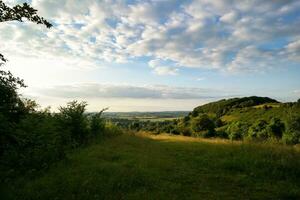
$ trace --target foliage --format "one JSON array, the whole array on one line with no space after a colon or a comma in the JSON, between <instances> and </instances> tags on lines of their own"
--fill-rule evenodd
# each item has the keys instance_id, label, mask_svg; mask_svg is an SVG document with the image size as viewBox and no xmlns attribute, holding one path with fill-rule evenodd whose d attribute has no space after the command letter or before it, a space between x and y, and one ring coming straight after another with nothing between
<instances>
[{"instance_id":1,"label":"foliage","mask_svg":"<svg viewBox=\"0 0 300 200\"><path fill-rule=\"evenodd\" d=\"M219 117L215 122L215 126L217 127L221 127L225 124L224 123Z\"/></svg>"},{"instance_id":2,"label":"foliage","mask_svg":"<svg viewBox=\"0 0 300 200\"><path fill-rule=\"evenodd\" d=\"M191 128L193 132L192 135L198 137L210 137L214 136L215 130L214 131L215 126L214 121L210 119L208 115L204 114L192 119Z\"/></svg>"},{"instance_id":3,"label":"foliage","mask_svg":"<svg viewBox=\"0 0 300 200\"><path fill-rule=\"evenodd\" d=\"M8 6L2 1L0 1L0 22L13 21L18 21L23 22L23 18L25 18L28 20L38 24L42 24L46 26L48 28L52 27L52 24L46 20L42 17L41 17L37 14L37 10L33 8L29 5L26 3L21 4L23 5L17 5L11 8Z\"/></svg>"},{"instance_id":4,"label":"foliage","mask_svg":"<svg viewBox=\"0 0 300 200\"><path fill-rule=\"evenodd\" d=\"M268 123L264 120L258 120L249 128L247 138L254 139L267 139L268 137L268 133L266 127L267 129Z\"/></svg>"},{"instance_id":5,"label":"foliage","mask_svg":"<svg viewBox=\"0 0 300 200\"><path fill-rule=\"evenodd\" d=\"M268 126L267 125L268 137L278 138L277 139L283 138L282 137L282 135L285 129L285 124L278 118L272 118Z\"/></svg>"},{"instance_id":6,"label":"foliage","mask_svg":"<svg viewBox=\"0 0 300 200\"><path fill-rule=\"evenodd\" d=\"M70 139L73 146L77 146L87 142L88 136L87 117L84 113L86 109L87 103L85 102L81 102L73 101L68 103L67 102L67 106L58 108L60 112L58 115L58 119L61 127L69 134L68 137Z\"/></svg>"},{"instance_id":7,"label":"foliage","mask_svg":"<svg viewBox=\"0 0 300 200\"><path fill-rule=\"evenodd\" d=\"M285 132L284 131L283 139L285 143L290 144L295 144L300 143L300 117L298 116L293 116L289 118L287 122L287 128Z\"/></svg>"},{"instance_id":8,"label":"foliage","mask_svg":"<svg viewBox=\"0 0 300 200\"><path fill-rule=\"evenodd\" d=\"M199 115L193 113L213 113L217 116L222 116L226 114L232 110L232 109L250 107L250 106L254 106L266 103L279 103L275 100L267 97L262 97L250 96L252 97L235 98L229 99L225 99L215 102L206 104L195 108L191 115L195 116Z\"/></svg>"},{"instance_id":9,"label":"foliage","mask_svg":"<svg viewBox=\"0 0 300 200\"><path fill-rule=\"evenodd\" d=\"M8 72L1 70L0 71L0 112L3 116L4 117L11 121L18 121L24 112L25 106L19 95L17 93L17 89L22 88L20 87L25 87L23 80L12 75L12 73L8 71Z\"/></svg>"},{"instance_id":10,"label":"foliage","mask_svg":"<svg viewBox=\"0 0 300 200\"><path fill-rule=\"evenodd\" d=\"M11 8L5 4L2 0L0 0L0 22L15 21L23 22L24 17L28 20L37 24L42 24L46 26L47 28L51 28L52 24L48 21L42 17L41 17L37 14L37 10L33 8L29 5L26 3L21 4L23 5L17 5ZM7 59L0 52L0 66L7 62Z\"/></svg>"},{"instance_id":11,"label":"foliage","mask_svg":"<svg viewBox=\"0 0 300 200\"><path fill-rule=\"evenodd\" d=\"M136 131L149 131L156 134L165 133L188 136L201 137L215 137L228 138L232 140L238 140L247 139L263 141L268 140L276 142L284 142L290 144L298 143L297 131L292 130L288 131L286 130L287 124L291 124L290 115L300 115L300 106L299 102L280 103L275 100L265 97L245 97L243 98L235 98L214 102L195 108L193 112L189 113L187 116L174 120L156 122L125 119L113 119L112 122L122 127ZM220 112L222 112L225 111L222 115L220 118ZM140 113L141 116L146 114Z\"/></svg>"},{"instance_id":12,"label":"foliage","mask_svg":"<svg viewBox=\"0 0 300 200\"><path fill-rule=\"evenodd\" d=\"M208 116L209 115L204 114L202 115L201 115L197 117L192 120L191 127L194 132L204 131L208 130L211 131L215 128L215 124L214 123Z\"/></svg>"},{"instance_id":13,"label":"foliage","mask_svg":"<svg viewBox=\"0 0 300 200\"><path fill-rule=\"evenodd\" d=\"M234 140L238 140L243 139L244 135L248 132L249 125L245 123L238 121L239 122L234 122L232 123L228 126L226 131L228 135L229 139Z\"/></svg>"},{"instance_id":14,"label":"foliage","mask_svg":"<svg viewBox=\"0 0 300 200\"><path fill-rule=\"evenodd\" d=\"M103 133L105 126L105 122L103 118L101 117L102 113L108 109L109 108L104 108L106 109L103 109L99 112L95 114L92 115L90 121L90 125L91 133L95 136L96 136Z\"/></svg>"},{"instance_id":15,"label":"foliage","mask_svg":"<svg viewBox=\"0 0 300 200\"><path fill-rule=\"evenodd\" d=\"M122 133L121 129L112 124L108 124L101 118L101 114L106 110L104 109L90 118L87 117L89 116L85 113L86 103L74 101L70 102L64 107L60 107L60 113L52 113L47 109L39 111L35 109L38 107L34 101L28 100L24 104L27 111L18 122L11 122L0 112L0 125L1 133L0 137L1 141L0 168L3 167L9 171L9 169L14 169L18 171L26 171L36 169L46 168L57 161L63 159L68 151L73 148L101 138L115 136Z\"/></svg>"}]
</instances>

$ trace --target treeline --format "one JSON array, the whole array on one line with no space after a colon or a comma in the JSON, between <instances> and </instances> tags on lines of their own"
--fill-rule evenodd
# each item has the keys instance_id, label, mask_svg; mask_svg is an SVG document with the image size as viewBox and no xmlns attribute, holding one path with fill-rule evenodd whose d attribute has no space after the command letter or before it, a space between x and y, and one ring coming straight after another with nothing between
<instances>
[{"instance_id":1,"label":"treeline","mask_svg":"<svg viewBox=\"0 0 300 200\"><path fill-rule=\"evenodd\" d=\"M233 140L274 141L290 144L295 144L300 143L300 101L292 103L279 103L276 101L269 98L251 97L246 97L248 98L223 100L218 102L198 107L186 117L171 121L154 122L148 121L128 121L127 128L136 131L149 131L155 134L163 133L167 133L179 135L198 137L216 137L225 138ZM275 107L265 104L266 102L271 103L277 103ZM126 121L122 123L116 122L126 128L126 123ZM233 118L230 120L225 120L227 116ZM255 108L256 105L261 105L261 108ZM226 105L223 109L221 104ZM231 102L237 102L235 104Z\"/></svg>"},{"instance_id":2,"label":"treeline","mask_svg":"<svg viewBox=\"0 0 300 200\"><path fill-rule=\"evenodd\" d=\"M101 116L104 110L98 113L90 114L85 113L87 104L84 102L71 101L65 106L59 108L59 112L53 113L49 109L39 110L36 102L28 99L23 99L17 92L18 88L25 87L23 80L15 77L9 72L0 70L0 162L1 172L7 172L35 170L47 167L56 161L65 158L67 152L75 148L86 145L98 138L113 136L121 133L121 129L112 124L106 123Z\"/></svg>"}]
</instances>

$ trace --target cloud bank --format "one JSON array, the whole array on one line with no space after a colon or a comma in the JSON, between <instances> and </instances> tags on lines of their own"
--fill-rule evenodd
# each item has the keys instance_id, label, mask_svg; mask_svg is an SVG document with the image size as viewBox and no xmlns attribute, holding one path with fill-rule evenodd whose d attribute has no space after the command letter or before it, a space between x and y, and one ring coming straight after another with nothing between
<instances>
[{"instance_id":1,"label":"cloud bank","mask_svg":"<svg viewBox=\"0 0 300 200\"><path fill-rule=\"evenodd\" d=\"M102 84L94 83L63 85L59 85L46 88L32 88L31 91L39 96L45 96L59 98L100 98L120 98L143 99L214 99L219 98L228 97L227 92L223 90L211 89L207 88L185 87L174 87L163 85L147 85L143 86L123 85ZM235 95L233 91L230 91L231 95Z\"/></svg>"}]
</instances>

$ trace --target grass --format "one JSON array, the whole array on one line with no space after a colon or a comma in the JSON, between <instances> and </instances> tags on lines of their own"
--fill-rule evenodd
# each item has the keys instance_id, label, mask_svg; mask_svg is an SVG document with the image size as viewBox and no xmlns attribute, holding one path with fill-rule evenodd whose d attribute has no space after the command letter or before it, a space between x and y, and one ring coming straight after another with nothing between
<instances>
[{"instance_id":1,"label":"grass","mask_svg":"<svg viewBox=\"0 0 300 200\"><path fill-rule=\"evenodd\" d=\"M45 200L72 199L300 199L300 152L298 148L276 145L249 144L240 142L232 142L218 139L214 140L193 138L180 136L159 135L155 136L144 134L138 136L130 135L124 135L104 140L85 148L77 150L68 156L67 160L55 164L49 170L36 173L32 175L25 175L17 179L8 181L2 186L1 199L41 199Z\"/></svg>"}]
</instances>

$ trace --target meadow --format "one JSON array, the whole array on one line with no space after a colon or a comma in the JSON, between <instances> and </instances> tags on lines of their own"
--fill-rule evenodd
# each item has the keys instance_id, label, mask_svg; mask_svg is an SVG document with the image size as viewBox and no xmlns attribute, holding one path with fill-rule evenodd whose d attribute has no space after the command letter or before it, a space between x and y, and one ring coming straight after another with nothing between
<instances>
[{"instance_id":1,"label":"meadow","mask_svg":"<svg viewBox=\"0 0 300 200\"><path fill-rule=\"evenodd\" d=\"M49 169L22 175L14 179L8 179L3 182L1 193L2 199L41 199L45 200L62 199L198 199L300 199L300 146L290 146L269 144L249 143L219 139L212 139L196 138L163 134L153 135L146 133L137 133L135 134L125 134L107 139L101 139L86 147L79 148L69 153L66 159L53 164Z\"/></svg>"}]
</instances>

